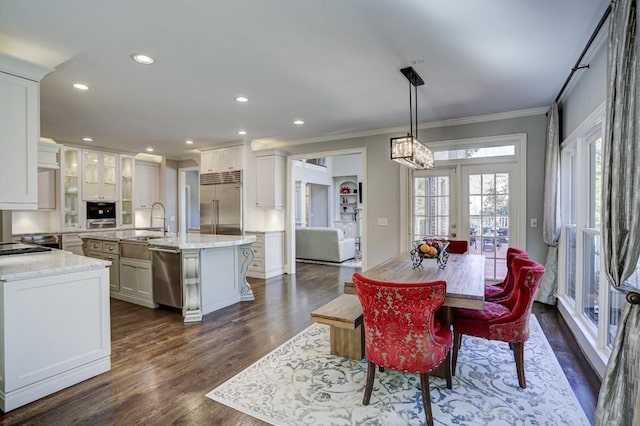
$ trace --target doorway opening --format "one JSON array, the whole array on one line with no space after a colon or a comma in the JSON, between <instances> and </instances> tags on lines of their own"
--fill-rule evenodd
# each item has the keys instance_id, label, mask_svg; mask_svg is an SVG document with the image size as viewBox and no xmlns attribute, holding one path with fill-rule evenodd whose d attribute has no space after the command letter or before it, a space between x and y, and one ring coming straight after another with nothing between
<instances>
[{"instance_id":1,"label":"doorway opening","mask_svg":"<svg viewBox=\"0 0 640 426\"><path fill-rule=\"evenodd\" d=\"M339 260L327 263L358 268L366 266L366 193L362 191L366 186L366 148L357 148L344 150L296 155L289 156L287 160L287 169L289 178L287 184L287 208L285 221L287 244L286 243L287 273L295 273L296 254L296 230L320 228L332 228L340 240L348 240L346 245L353 243L352 247L347 250L350 254L347 260L342 253ZM307 259L303 261L315 261Z\"/></svg>"}]
</instances>

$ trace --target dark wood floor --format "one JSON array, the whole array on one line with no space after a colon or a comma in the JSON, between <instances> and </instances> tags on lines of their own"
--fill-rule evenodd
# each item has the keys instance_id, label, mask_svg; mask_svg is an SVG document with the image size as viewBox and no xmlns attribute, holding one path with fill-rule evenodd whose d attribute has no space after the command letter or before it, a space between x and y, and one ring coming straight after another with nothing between
<instances>
[{"instance_id":1,"label":"dark wood floor","mask_svg":"<svg viewBox=\"0 0 640 426\"><path fill-rule=\"evenodd\" d=\"M350 268L308 264L297 264L297 275L277 277L267 280L250 279L256 298L255 302L241 303L205 316L202 323L185 325L178 313L162 310L151 310L113 299L111 305L112 333L112 371L0 416L0 424L32 424L61 425L76 424L107 425L160 424L256 425L264 423L211 400L204 395L310 325L310 312L343 292L343 281L349 280L355 269ZM597 376L586 362L554 307L535 306L534 310L573 388L588 416L592 419L599 386Z\"/></svg>"}]
</instances>

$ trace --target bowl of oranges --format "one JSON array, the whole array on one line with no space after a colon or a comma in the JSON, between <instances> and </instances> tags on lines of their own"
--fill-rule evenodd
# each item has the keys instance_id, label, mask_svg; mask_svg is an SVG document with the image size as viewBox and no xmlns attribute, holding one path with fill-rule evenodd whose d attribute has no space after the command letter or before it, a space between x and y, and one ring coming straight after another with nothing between
<instances>
[{"instance_id":1,"label":"bowl of oranges","mask_svg":"<svg viewBox=\"0 0 640 426\"><path fill-rule=\"evenodd\" d=\"M442 269L445 267L449 256L448 250L449 242L446 240L434 238L425 238L421 240L417 240L413 242L413 248L410 252L413 265L414 268L422 268L424 259L431 259L431 263Z\"/></svg>"}]
</instances>

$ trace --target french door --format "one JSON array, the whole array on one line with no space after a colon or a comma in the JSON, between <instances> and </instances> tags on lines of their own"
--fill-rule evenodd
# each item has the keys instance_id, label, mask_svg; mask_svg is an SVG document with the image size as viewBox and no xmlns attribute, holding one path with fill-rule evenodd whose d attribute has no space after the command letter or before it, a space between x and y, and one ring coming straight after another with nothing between
<instances>
[{"instance_id":1,"label":"french door","mask_svg":"<svg viewBox=\"0 0 640 426\"><path fill-rule=\"evenodd\" d=\"M452 239L467 239L469 243L469 253L485 255L485 279L490 280L502 280L506 273L506 251L509 246L519 246L518 230L520 229L518 209L519 204L513 195L518 193L519 183L518 170L514 163L486 163L478 165L461 165L448 169L433 169L426 171L415 171L413 177L413 240L429 236L448 237Z\"/></svg>"}]
</instances>

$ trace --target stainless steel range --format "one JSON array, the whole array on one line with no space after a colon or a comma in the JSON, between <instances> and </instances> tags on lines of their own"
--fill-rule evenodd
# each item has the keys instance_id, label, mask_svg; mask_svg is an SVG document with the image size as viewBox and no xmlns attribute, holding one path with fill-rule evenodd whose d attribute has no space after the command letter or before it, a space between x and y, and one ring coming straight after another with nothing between
<instances>
[{"instance_id":1,"label":"stainless steel range","mask_svg":"<svg viewBox=\"0 0 640 426\"><path fill-rule=\"evenodd\" d=\"M0 256L7 255L29 254L43 252L48 252L52 250L50 247L46 247L37 245L31 245L19 243L7 242L5 243L0 243Z\"/></svg>"}]
</instances>

